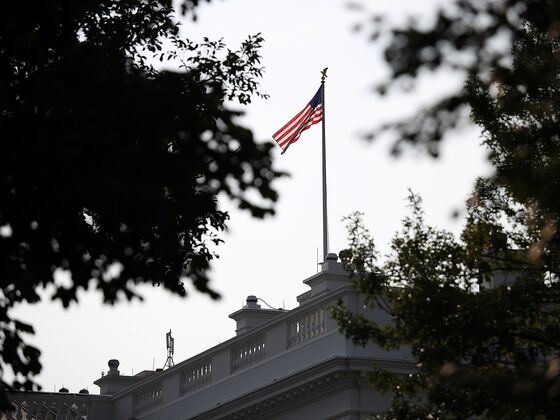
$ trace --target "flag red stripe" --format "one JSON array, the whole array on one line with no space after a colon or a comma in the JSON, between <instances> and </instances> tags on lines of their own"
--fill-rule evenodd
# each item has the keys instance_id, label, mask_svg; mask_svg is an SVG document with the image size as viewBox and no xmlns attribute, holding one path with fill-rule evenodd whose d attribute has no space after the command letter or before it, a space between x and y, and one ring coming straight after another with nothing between
<instances>
[{"instance_id":1,"label":"flag red stripe","mask_svg":"<svg viewBox=\"0 0 560 420\"><path fill-rule=\"evenodd\" d=\"M305 118L300 118L297 125L292 126L289 131L284 132L281 136L277 137L272 137L281 145L290 140L294 137L299 137L299 135L303 130L303 126L307 125L311 119L317 118L315 114L320 113L321 115L319 120L312 123L313 124L319 121L322 117L322 112L320 107L319 107L305 114Z\"/></svg>"},{"instance_id":2,"label":"flag red stripe","mask_svg":"<svg viewBox=\"0 0 560 420\"><path fill-rule=\"evenodd\" d=\"M297 114L287 123L275 133L272 136L273 138L278 136L279 132L280 133L293 123L296 119L298 119L303 112L310 106L308 105L307 105Z\"/></svg>"},{"instance_id":3,"label":"flag red stripe","mask_svg":"<svg viewBox=\"0 0 560 420\"><path fill-rule=\"evenodd\" d=\"M322 121L322 113L321 115L309 120L309 121L303 123L293 135L289 137L284 139L278 143L281 148L285 148L289 143L294 143L298 140L302 133L313 125L321 121Z\"/></svg>"},{"instance_id":4,"label":"flag red stripe","mask_svg":"<svg viewBox=\"0 0 560 420\"><path fill-rule=\"evenodd\" d=\"M322 112L320 109L316 109L313 114L311 114L307 120L300 125L294 135L284 139L282 141L278 141L279 146L284 149L289 143L294 143L298 140L302 133L313 125L321 121L322 121Z\"/></svg>"},{"instance_id":5,"label":"flag red stripe","mask_svg":"<svg viewBox=\"0 0 560 420\"><path fill-rule=\"evenodd\" d=\"M277 141L281 147L286 144L290 142L293 142L298 139L302 132L304 127L306 126L312 114L309 112L304 120L293 129L289 134L289 135L281 139L277 140Z\"/></svg>"},{"instance_id":6,"label":"flag red stripe","mask_svg":"<svg viewBox=\"0 0 560 420\"><path fill-rule=\"evenodd\" d=\"M323 84L319 89L308 104L287 123L272 135L273 138L284 152L290 145L298 140L302 133L313 125L323 120Z\"/></svg>"},{"instance_id":7,"label":"flag red stripe","mask_svg":"<svg viewBox=\"0 0 560 420\"><path fill-rule=\"evenodd\" d=\"M282 141L286 136L291 137L292 133L297 130L300 125L304 122L312 111L312 109L307 105L297 116L292 119L290 123L286 124L283 128L273 135L273 138L277 141Z\"/></svg>"},{"instance_id":8,"label":"flag red stripe","mask_svg":"<svg viewBox=\"0 0 560 420\"><path fill-rule=\"evenodd\" d=\"M311 111L306 114L306 115L304 119L297 124L297 126L292 127L289 132L287 132L279 138L275 140L280 144L282 144L288 141L289 141L295 137L299 137L299 133L301 132L301 128L308 122L311 116Z\"/></svg>"}]
</instances>

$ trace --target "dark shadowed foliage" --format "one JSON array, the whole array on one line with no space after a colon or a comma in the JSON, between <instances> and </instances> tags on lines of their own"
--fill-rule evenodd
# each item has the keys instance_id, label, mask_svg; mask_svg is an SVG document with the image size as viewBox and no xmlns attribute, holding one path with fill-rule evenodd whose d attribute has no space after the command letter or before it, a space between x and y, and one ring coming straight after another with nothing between
<instances>
[{"instance_id":1,"label":"dark shadowed foliage","mask_svg":"<svg viewBox=\"0 0 560 420\"><path fill-rule=\"evenodd\" d=\"M280 175L271 165L271 144L256 144L251 131L235 122L239 113L224 103L227 99L246 104L257 91L257 80L261 73L259 48L263 40L259 35L251 36L236 50L230 50L220 41L205 40L199 44L181 38L170 0L93 1L5 2L0 13L0 344L2 374L9 368L18 376L14 387L31 388L31 376L40 371L39 350L23 343L21 332L32 332L32 327L11 318L9 310L20 302L38 302L40 288L54 283L53 298L68 306L80 288L99 289L107 303L137 296L136 285L154 283L182 297L186 294L183 281L192 281L197 290L217 299L218 293L210 288L206 274L228 217L217 205L217 196L222 193L257 218L273 213L271 205L278 196L270 183ZM173 62L177 71L158 71L151 65L157 60ZM63 285L54 281L56 270L70 273L72 283ZM197 2L189 1L185 4L189 11Z\"/></svg>"},{"instance_id":2,"label":"dark shadowed foliage","mask_svg":"<svg viewBox=\"0 0 560 420\"><path fill-rule=\"evenodd\" d=\"M438 82L437 74L442 71L459 75L466 80L472 74L487 76L496 71L509 68L511 64L511 49L522 35L522 20L529 19L541 30L556 27L560 4L554 0L453 0L440 3L440 7L426 20L418 20L411 16L405 25L395 25L382 16L368 16L365 22L359 23L356 27L366 32L370 39L384 46L384 60L388 66L389 76L375 88L380 95L399 94L401 90L412 92L422 78ZM394 140L394 152L399 153L405 144L421 146L434 156L438 156L440 143L447 133L468 120L467 93L465 89L460 88L419 109L412 115L388 122L372 130L366 138L372 139L382 133L390 133ZM351 3L356 8L362 10L361 4Z\"/></svg>"},{"instance_id":3,"label":"dark shadowed foliage","mask_svg":"<svg viewBox=\"0 0 560 420\"><path fill-rule=\"evenodd\" d=\"M403 221L403 230L393 238L391 253L384 262L378 263L371 247L355 245L372 243L357 214L350 219L351 247L343 255L353 265L355 285L363 294L367 306L390 313L391 325L377 325L339 305L333 312L342 331L357 343L364 344L371 341L386 349L408 346L417 362L416 370L405 376L374 369L369 378L375 388L391 396L391 409L380 417L404 419L480 418L485 419L556 419L560 410L560 238L558 231L560 212L560 63L560 9L556 3L543 1L514 2L524 7L510 54L510 66L490 63L487 72L473 72L468 79L462 100L471 107L472 118L480 127L496 174L490 179L479 179L472 197L467 203L467 215L461 238L427 225L424 221L419 197L410 195L412 214ZM504 2L487 2L496 5Z\"/></svg>"}]
</instances>

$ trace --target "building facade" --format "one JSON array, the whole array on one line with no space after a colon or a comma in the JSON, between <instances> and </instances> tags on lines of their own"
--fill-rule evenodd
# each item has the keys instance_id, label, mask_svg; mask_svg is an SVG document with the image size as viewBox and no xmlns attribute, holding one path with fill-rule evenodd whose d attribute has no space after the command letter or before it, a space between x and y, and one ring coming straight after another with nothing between
<instances>
[{"instance_id":1,"label":"building facade","mask_svg":"<svg viewBox=\"0 0 560 420\"><path fill-rule=\"evenodd\" d=\"M372 345L365 347L355 345L338 332L337 323L330 318L330 308L340 300L353 311L383 322L388 320L383 312L369 312L364 306L358 293L350 287L349 275L333 253L329 255L320 272L304 281L311 289L297 297L299 307L288 311L262 308L254 296L249 296L244 307L229 316L236 322L236 336L229 340L162 371L145 371L133 376L121 375L118 370L119 362L111 359L108 373L94 382L100 389L100 395L60 393L11 393L15 409L3 415L3 419L39 419L146 420L275 419L322 419L353 420L364 419L383 410L388 404L387 398L368 388L363 375L373 363L392 372L408 373L414 369L414 362L406 349L388 353Z\"/></svg>"}]
</instances>

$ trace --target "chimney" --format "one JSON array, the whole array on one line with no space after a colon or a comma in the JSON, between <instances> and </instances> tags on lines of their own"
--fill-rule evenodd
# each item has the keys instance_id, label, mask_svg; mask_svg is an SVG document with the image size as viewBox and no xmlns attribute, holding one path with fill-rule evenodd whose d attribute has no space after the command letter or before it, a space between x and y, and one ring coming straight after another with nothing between
<instances>
[{"instance_id":1,"label":"chimney","mask_svg":"<svg viewBox=\"0 0 560 420\"><path fill-rule=\"evenodd\" d=\"M249 295L246 300L246 305L241 309L229 315L230 318L236 321L236 334L239 335L244 333L269 320L287 311L280 309L263 309L258 303L258 298L253 295Z\"/></svg>"},{"instance_id":2,"label":"chimney","mask_svg":"<svg viewBox=\"0 0 560 420\"><path fill-rule=\"evenodd\" d=\"M95 381L93 382L100 387L100 395L113 395L129 387L154 374L156 372L150 371L143 371L133 376L121 375L118 369L120 362L116 359L112 359L108 361L109 370L108 373ZM81 390L80 393L83 391L88 391L86 390Z\"/></svg>"},{"instance_id":3,"label":"chimney","mask_svg":"<svg viewBox=\"0 0 560 420\"><path fill-rule=\"evenodd\" d=\"M320 272L303 281L306 284L312 289L302 294L297 297L300 306L306 303L311 299L342 287L350 285L350 272L345 268L343 263L338 262L338 256L333 253L329 253L326 257Z\"/></svg>"}]
</instances>

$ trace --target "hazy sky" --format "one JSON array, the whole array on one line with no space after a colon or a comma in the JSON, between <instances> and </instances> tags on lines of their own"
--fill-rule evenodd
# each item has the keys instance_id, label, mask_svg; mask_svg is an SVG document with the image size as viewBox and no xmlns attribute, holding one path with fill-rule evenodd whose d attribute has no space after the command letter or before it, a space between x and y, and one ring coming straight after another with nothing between
<instances>
[{"instance_id":1,"label":"hazy sky","mask_svg":"<svg viewBox=\"0 0 560 420\"><path fill-rule=\"evenodd\" d=\"M436 80L427 78L414 94L380 98L372 94L372 85L386 74L378 48L367 40L367 33L357 34L351 30L354 24L367 19L368 14L349 10L345 1L327 0L292 1L224 0L202 5L197 12L199 21L184 20L184 33L193 40L202 37L221 38L233 48L247 35L261 32L265 40L262 56L266 72L262 81L262 91L271 95L269 100L254 100L241 121L253 130L259 141L271 141L271 135L308 102L319 86L321 68L329 66L326 93L329 220L331 252L345 248L345 233L341 218L356 210L362 211L381 251L386 252L391 238L406 213L405 200L408 187L423 196L427 222L455 231L459 231L460 223L451 217L453 211L461 208L472 187L475 177L488 172L477 128L466 127L455 133L444 144L442 158L435 160L413 150L396 160L389 155L390 143L381 141L369 145L359 138L361 134L380 123L412 112L418 104L427 103L457 85L459 78L443 74ZM220 199L221 207L231 210L230 230L224 235L225 244L219 248L220 259L213 263L212 284L224 297L217 303L193 291L184 301L157 288L143 287L144 301L104 308L99 295L93 292L81 294L81 302L67 310L48 302L18 309L15 314L34 325L37 334L29 340L42 348L43 373L37 379L47 392L65 385L73 393L84 387L97 394L100 389L91 383L107 370L107 359L119 358L121 374L130 374L154 367L161 367L165 361L165 334L170 328L175 338L175 363L179 362L235 335L235 323L227 316L240 308L247 295L254 294L276 307L294 308L297 304L295 297L308 289L301 281L317 272L316 255L322 244L320 124L308 129L283 157L277 147L275 154L277 167L292 174L276 184L280 193L276 216L261 221L238 211L226 200ZM434 8L435 1L379 0L369 5L370 9L401 19L408 13L425 16Z\"/></svg>"}]
</instances>

